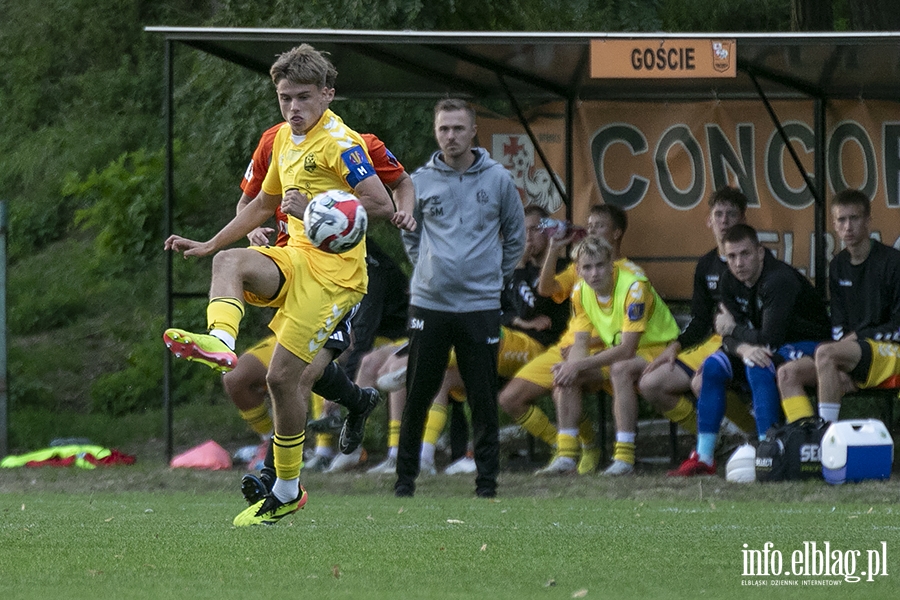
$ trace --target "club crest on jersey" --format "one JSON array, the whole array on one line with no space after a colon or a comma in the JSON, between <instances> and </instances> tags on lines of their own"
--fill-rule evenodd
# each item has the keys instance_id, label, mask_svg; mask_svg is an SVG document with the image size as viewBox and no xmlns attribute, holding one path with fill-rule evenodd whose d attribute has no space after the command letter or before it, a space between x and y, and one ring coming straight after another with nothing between
<instances>
[{"instance_id":1,"label":"club crest on jersey","mask_svg":"<svg viewBox=\"0 0 900 600\"><path fill-rule=\"evenodd\" d=\"M478 190L476 195L476 199L478 203L483 205L488 204L489 200L489 196L485 190Z\"/></svg>"},{"instance_id":2,"label":"club crest on jersey","mask_svg":"<svg viewBox=\"0 0 900 600\"><path fill-rule=\"evenodd\" d=\"M315 154L311 152L304 159L304 169L308 172L312 172L317 168Z\"/></svg>"},{"instance_id":3,"label":"club crest on jersey","mask_svg":"<svg viewBox=\"0 0 900 600\"><path fill-rule=\"evenodd\" d=\"M640 302L638 303L632 303L628 305L627 312L628 317L630 321L636 321L640 320L643 316L645 311L645 303Z\"/></svg>"}]
</instances>

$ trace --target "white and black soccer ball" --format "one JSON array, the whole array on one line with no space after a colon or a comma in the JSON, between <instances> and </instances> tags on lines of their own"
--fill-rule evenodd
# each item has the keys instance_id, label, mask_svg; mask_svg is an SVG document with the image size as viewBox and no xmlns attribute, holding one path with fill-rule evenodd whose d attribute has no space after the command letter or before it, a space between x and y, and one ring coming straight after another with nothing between
<instances>
[{"instance_id":1,"label":"white and black soccer ball","mask_svg":"<svg viewBox=\"0 0 900 600\"><path fill-rule=\"evenodd\" d=\"M323 251L338 254L346 252L357 246L364 237L367 227L367 213L357 198L348 192L340 190L329 190L314 197L307 206L304 213L304 226L306 235L312 244Z\"/></svg>"}]
</instances>

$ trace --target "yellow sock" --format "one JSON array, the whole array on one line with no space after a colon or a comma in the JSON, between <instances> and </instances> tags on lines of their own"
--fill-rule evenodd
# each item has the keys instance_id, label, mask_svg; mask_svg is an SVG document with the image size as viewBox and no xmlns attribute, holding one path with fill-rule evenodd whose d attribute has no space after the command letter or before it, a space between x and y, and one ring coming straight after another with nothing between
<instances>
[{"instance_id":1,"label":"yellow sock","mask_svg":"<svg viewBox=\"0 0 900 600\"><path fill-rule=\"evenodd\" d=\"M273 421L264 403L256 407L246 410L239 410L240 417L246 421L249 427L256 433L261 435L265 435L269 433L273 430Z\"/></svg>"},{"instance_id":2,"label":"yellow sock","mask_svg":"<svg viewBox=\"0 0 900 600\"><path fill-rule=\"evenodd\" d=\"M582 446L589 447L594 445L595 439L595 435L593 423L588 416L584 415L579 423L578 438Z\"/></svg>"},{"instance_id":3,"label":"yellow sock","mask_svg":"<svg viewBox=\"0 0 900 600\"><path fill-rule=\"evenodd\" d=\"M242 301L236 298L226 297L217 297L210 300L207 309L207 322L208 330L218 329L226 332L237 339L241 319L244 315L244 307Z\"/></svg>"},{"instance_id":4,"label":"yellow sock","mask_svg":"<svg viewBox=\"0 0 900 600\"><path fill-rule=\"evenodd\" d=\"M427 417L423 438L423 442L435 445L437 441L444 429L447 419L447 407L439 404L432 404Z\"/></svg>"},{"instance_id":5,"label":"yellow sock","mask_svg":"<svg viewBox=\"0 0 900 600\"><path fill-rule=\"evenodd\" d=\"M552 446L557 443L557 432L556 428L542 410L536 406L532 405L524 415L517 420L517 423L525 429L528 433L537 438Z\"/></svg>"},{"instance_id":6,"label":"yellow sock","mask_svg":"<svg viewBox=\"0 0 900 600\"><path fill-rule=\"evenodd\" d=\"M329 433L316 434L316 447L331 448L333 445L334 439L334 435Z\"/></svg>"},{"instance_id":7,"label":"yellow sock","mask_svg":"<svg viewBox=\"0 0 900 600\"><path fill-rule=\"evenodd\" d=\"M685 396L681 396L678 401L675 408L663 413L666 418L682 427L685 430L692 434L697 434L697 414L694 406Z\"/></svg>"},{"instance_id":8,"label":"yellow sock","mask_svg":"<svg viewBox=\"0 0 900 600\"><path fill-rule=\"evenodd\" d=\"M401 421L399 420L389 420L388 427L387 444L389 448L397 448L399 445L399 441Z\"/></svg>"},{"instance_id":9,"label":"yellow sock","mask_svg":"<svg viewBox=\"0 0 900 600\"><path fill-rule=\"evenodd\" d=\"M564 434L559 434L557 437L557 456L577 459L581 445L576 437Z\"/></svg>"},{"instance_id":10,"label":"yellow sock","mask_svg":"<svg viewBox=\"0 0 900 600\"><path fill-rule=\"evenodd\" d=\"M614 452L613 456L614 460L619 460L633 465L635 462L635 443L631 442L622 442L616 441L614 445Z\"/></svg>"},{"instance_id":11,"label":"yellow sock","mask_svg":"<svg viewBox=\"0 0 900 600\"><path fill-rule=\"evenodd\" d=\"M298 478L302 467L303 447L305 440L305 432L292 436L281 436L276 432L272 438L276 475L279 479L290 480Z\"/></svg>"},{"instance_id":12,"label":"yellow sock","mask_svg":"<svg viewBox=\"0 0 900 600\"><path fill-rule=\"evenodd\" d=\"M756 426L754 417L750 412L748 404L742 400L738 394L733 392L728 392L726 396L726 405L725 416L741 430L748 433L756 433Z\"/></svg>"},{"instance_id":13,"label":"yellow sock","mask_svg":"<svg viewBox=\"0 0 900 600\"><path fill-rule=\"evenodd\" d=\"M321 418L323 416L324 406L324 398L318 394L311 393L311 412L314 416L315 419Z\"/></svg>"},{"instance_id":14,"label":"yellow sock","mask_svg":"<svg viewBox=\"0 0 900 600\"><path fill-rule=\"evenodd\" d=\"M788 423L793 422L799 419L813 416L814 412L809 398L805 396L793 396L782 399L782 406Z\"/></svg>"}]
</instances>

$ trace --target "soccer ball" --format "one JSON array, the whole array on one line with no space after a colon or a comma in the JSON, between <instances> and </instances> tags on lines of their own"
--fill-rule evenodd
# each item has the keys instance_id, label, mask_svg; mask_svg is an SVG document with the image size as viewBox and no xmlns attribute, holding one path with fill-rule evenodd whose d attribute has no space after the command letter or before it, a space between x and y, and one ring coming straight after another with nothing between
<instances>
[{"instance_id":1,"label":"soccer ball","mask_svg":"<svg viewBox=\"0 0 900 600\"><path fill-rule=\"evenodd\" d=\"M348 251L358 245L363 238L367 228L367 213L357 198L350 193L340 190L330 190L315 196L306 207L304 214L304 225L306 235L312 244L323 251L338 254Z\"/></svg>"}]
</instances>

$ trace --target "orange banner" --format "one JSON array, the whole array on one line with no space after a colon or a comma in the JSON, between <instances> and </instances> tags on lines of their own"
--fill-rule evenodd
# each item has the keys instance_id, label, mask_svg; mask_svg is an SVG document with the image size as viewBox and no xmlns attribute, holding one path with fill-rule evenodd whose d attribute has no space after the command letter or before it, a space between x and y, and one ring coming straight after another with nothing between
<instances>
[{"instance_id":1,"label":"orange banner","mask_svg":"<svg viewBox=\"0 0 900 600\"><path fill-rule=\"evenodd\" d=\"M606 40L591 40L590 53L590 72L592 78L632 78L647 79L670 78L736 78L736 45L734 39L664 39Z\"/></svg>"},{"instance_id":2,"label":"orange banner","mask_svg":"<svg viewBox=\"0 0 900 600\"><path fill-rule=\"evenodd\" d=\"M707 102L694 103L582 102L578 107L574 132L573 221L584 224L591 204L605 202L625 208L630 222L622 247L625 254L643 266L664 298L689 299L696 259L715 245L706 223L707 201L713 190L728 184L739 186L749 199L748 222L759 230L763 241L777 256L814 277L814 226L813 197L761 103L752 101ZM873 236L900 249L900 123L897 103L840 101L830 103L827 115L826 180L813 185L824 185L826 198L847 187L862 189L872 200ZM537 203L561 217L566 209L552 182L553 175L541 162L533 144L517 121L478 116L480 143L512 171L525 203ZM772 104L806 170L812 175L814 164L813 102L809 101L779 101ZM529 123L557 178L564 176L564 105L551 103L530 114ZM826 242L828 260L837 250L828 218Z\"/></svg>"}]
</instances>

